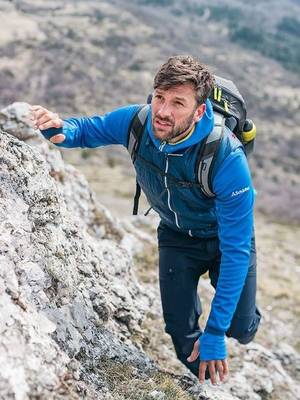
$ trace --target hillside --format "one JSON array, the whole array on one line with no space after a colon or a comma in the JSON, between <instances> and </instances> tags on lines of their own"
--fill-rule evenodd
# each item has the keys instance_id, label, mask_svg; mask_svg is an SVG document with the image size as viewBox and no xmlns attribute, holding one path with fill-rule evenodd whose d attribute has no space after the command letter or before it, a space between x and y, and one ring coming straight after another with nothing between
<instances>
[{"instance_id":1,"label":"hillside","mask_svg":"<svg viewBox=\"0 0 300 400\"><path fill-rule=\"evenodd\" d=\"M299 0L256 0L246 3L241 0L110 0L0 0L1 33L0 38L0 317L0 399L26 399L173 400L294 400L300 398L300 344L299 339L300 317L299 275L300 271L300 170L299 151L300 145ZM41 138L27 123L28 104L10 104L16 101L45 105L63 116L100 114L127 103L142 103L151 90L153 76L159 65L172 54L188 53L197 56L218 74L234 80L246 99L249 116L254 119L258 128L256 151L250 162L257 193L256 214L256 232L259 266L258 301L264 318L255 341L245 347L230 338L228 344L231 373L229 382L221 386L200 385L176 359L170 337L164 333L157 273L156 213L151 212L147 218L131 216L135 177L126 151L118 146L102 149L59 150ZM213 290L206 276L199 283L204 312L199 323L204 327ZM148 207L142 198L141 213Z\"/></svg>"},{"instance_id":2,"label":"hillside","mask_svg":"<svg viewBox=\"0 0 300 400\"><path fill-rule=\"evenodd\" d=\"M64 117L74 115L91 115L105 112L122 104L143 102L151 89L153 75L158 67L169 55L181 53L193 54L212 67L217 74L234 79L246 99L250 116L254 119L258 128L258 135L255 154L251 163L253 176L258 193L257 210L267 215L272 220L289 221L297 224L300 220L300 168L298 149L300 145L299 124L300 87L297 38L299 26L299 1L285 0L285 8L278 0L256 1L247 5L237 0L216 2L212 1L208 7L204 1L144 0L127 1L115 0L111 2L91 0L85 1L2 1L0 7L3 33L0 38L0 75L1 107L5 106L17 100L37 104L42 104L58 112ZM109 204L110 194L102 193L102 188L112 166L122 165L111 174L118 176L120 171L125 185L112 190L115 196L130 197L134 187L133 173L130 169L128 159L121 150L108 150L105 154L93 151L66 152L64 157L86 172L98 196L103 196L103 201ZM253 35L249 37L249 25ZM104 172L95 174L94 169ZM126 213L131 212L126 205Z\"/></svg>"}]
</instances>

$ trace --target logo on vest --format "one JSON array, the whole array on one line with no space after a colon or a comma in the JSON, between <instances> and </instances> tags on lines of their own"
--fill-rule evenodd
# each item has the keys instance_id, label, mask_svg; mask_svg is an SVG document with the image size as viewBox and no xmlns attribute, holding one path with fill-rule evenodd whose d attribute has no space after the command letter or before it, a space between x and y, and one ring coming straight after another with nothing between
<instances>
[{"instance_id":1,"label":"logo on vest","mask_svg":"<svg viewBox=\"0 0 300 400\"><path fill-rule=\"evenodd\" d=\"M242 189L237 191L233 191L231 195L231 197L234 197L239 195L250 190L250 189L249 185L248 187L246 187Z\"/></svg>"}]
</instances>

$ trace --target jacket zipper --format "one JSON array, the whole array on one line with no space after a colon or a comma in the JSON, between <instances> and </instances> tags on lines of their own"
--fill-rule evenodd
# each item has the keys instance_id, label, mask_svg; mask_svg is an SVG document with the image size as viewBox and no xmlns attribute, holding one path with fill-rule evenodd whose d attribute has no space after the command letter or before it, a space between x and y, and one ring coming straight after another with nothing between
<instances>
[{"instance_id":1,"label":"jacket zipper","mask_svg":"<svg viewBox=\"0 0 300 400\"><path fill-rule=\"evenodd\" d=\"M174 213L176 226L180 229L180 226L178 222L178 218L177 213L173 210L171 206L170 201L171 196L170 195L170 191L167 184L167 178L168 166L169 162L168 155L166 155L166 162L165 175L164 179L165 187L167 191L168 199L168 206L170 210Z\"/></svg>"},{"instance_id":2,"label":"jacket zipper","mask_svg":"<svg viewBox=\"0 0 300 400\"><path fill-rule=\"evenodd\" d=\"M159 147L159 151L162 151L164 147L167 143L167 141L162 141Z\"/></svg>"},{"instance_id":3,"label":"jacket zipper","mask_svg":"<svg viewBox=\"0 0 300 400\"><path fill-rule=\"evenodd\" d=\"M170 191L167 184L167 177L168 167L169 163L168 154L166 154L166 164L164 182L166 191L167 191L168 202L168 206L170 210L170 211L174 213L176 226L180 229L180 226L178 222L178 218L177 214L172 208L170 202L171 196ZM167 143L167 141L162 141L159 147L159 149L161 152ZM181 156L182 156L182 154L178 155ZM172 153L171 155L173 155Z\"/></svg>"}]
</instances>

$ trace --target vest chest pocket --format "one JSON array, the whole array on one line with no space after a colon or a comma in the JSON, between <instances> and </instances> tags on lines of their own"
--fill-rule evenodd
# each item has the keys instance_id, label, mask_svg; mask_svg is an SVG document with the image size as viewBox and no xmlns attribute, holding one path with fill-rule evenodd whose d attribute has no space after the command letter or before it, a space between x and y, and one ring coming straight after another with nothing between
<instances>
[{"instance_id":1,"label":"vest chest pocket","mask_svg":"<svg viewBox=\"0 0 300 400\"><path fill-rule=\"evenodd\" d=\"M136 172L137 180L141 187L149 202L151 206L155 205L156 201L164 190L165 189L162 175L158 174L153 170L149 168L139 159L137 159L134 165Z\"/></svg>"}]
</instances>

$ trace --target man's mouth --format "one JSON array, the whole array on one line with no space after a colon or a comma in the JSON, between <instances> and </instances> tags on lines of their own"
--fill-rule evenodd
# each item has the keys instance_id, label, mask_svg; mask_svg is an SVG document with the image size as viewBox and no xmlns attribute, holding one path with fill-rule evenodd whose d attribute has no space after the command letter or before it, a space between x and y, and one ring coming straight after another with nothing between
<instances>
[{"instance_id":1,"label":"man's mouth","mask_svg":"<svg viewBox=\"0 0 300 400\"><path fill-rule=\"evenodd\" d=\"M162 120L157 118L156 117L154 121L155 123L158 127L172 127L172 123L168 121Z\"/></svg>"}]
</instances>

